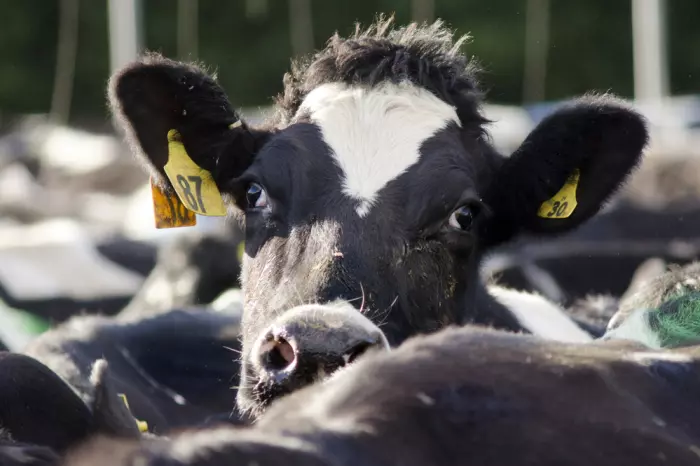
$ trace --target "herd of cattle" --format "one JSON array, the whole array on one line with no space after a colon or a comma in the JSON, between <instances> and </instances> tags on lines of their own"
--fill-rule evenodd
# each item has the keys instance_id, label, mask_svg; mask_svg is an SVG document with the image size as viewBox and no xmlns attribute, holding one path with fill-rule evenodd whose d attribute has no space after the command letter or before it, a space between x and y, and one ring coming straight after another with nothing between
<instances>
[{"instance_id":1,"label":"herd of cattle","mask_svg":"<svg viewBox=\"0 0 700 466\"><path fill-rule=\"evenodd\" d=\"M700 264L696 264L700 207L689 173L698 161L643 159L649 140L648 122L634 108L611 95L586 95L559 107L539 122L513 154L501 155L490 139L475 67L461 52L462 41L440 23L396 27L382 19L346 38L334 35L323 50L291 67L269 122L254 126L245 122L216 81L203 68L150 53L119 71L109 81L109 103L116 122L158 193L201 214L233 217L225 232L177 236L152 257L133 246L102 251L117 261L146 260L149 275L125 307L98 314L50 315L55 324L20 350L0 352L0 466L173 465L190 466L292 464L331 465L700 465L700 345Z\"/></svg>"}]
</instances>

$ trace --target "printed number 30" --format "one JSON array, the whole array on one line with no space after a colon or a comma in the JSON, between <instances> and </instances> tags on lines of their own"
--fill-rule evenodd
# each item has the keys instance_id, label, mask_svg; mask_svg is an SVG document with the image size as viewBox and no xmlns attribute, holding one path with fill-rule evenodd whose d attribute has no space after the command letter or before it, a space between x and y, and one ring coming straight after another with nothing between
<instances>
[{"instance_id":1,"label":"printed number 30","mask_svg":"<svg viewBox=\"0 0 700 466\"><path fill-rule=\"evenodd\" d=\"M552 206L552 210L546 214L548 218L549 217L553 217L551 216L560 217L565 212L567 207L568 207L568 202L566 202L560 203L559 201L555 201Z\"/></svg>"},{"instance_id":2,"label":"printed number 30","mask_svg":"<svg viewBox=\"0 0 700 466\"><path fill-rule=\"evenodd\" d=\"M202 213L206 213L206 212L201 195L202 179L198 176L190 176L186 178L182 175L177 175L177 180L183 191L185 198L191 209L196 211L198 208ZM195 194L192 193L190 182L194 183L195 187Z\"/></svg>"}]
</instances>

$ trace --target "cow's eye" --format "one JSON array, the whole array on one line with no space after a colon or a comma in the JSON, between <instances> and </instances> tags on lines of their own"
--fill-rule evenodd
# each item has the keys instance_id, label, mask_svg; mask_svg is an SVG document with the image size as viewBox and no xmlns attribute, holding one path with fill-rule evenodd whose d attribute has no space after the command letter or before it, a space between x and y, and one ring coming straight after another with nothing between
<instances>
[{"instance_id":1,"label":"cow's eye","mask_svg":"<svg viewBox=\"0 0 700 466\"><path fill-rule=\"evenodd\" d=\"M255 183L251 183L248 188L246 194L247 207L250 209L258 209L267 207L268 203L267 196L265 190L259 184Z\"/></svg>"},{"instance_id":2,"label":"cow's eye","mask_svg":"<svg viewBox=\"0 0 700 466\"><path fill-rule=\"evenodd\" d=\"M467 206L462 206L453 212L450 217L448 223L450 227L460 230L465 231L469 231L473 225L474 219L474 213L471 207Z\"/></svg>"}]
</instances>

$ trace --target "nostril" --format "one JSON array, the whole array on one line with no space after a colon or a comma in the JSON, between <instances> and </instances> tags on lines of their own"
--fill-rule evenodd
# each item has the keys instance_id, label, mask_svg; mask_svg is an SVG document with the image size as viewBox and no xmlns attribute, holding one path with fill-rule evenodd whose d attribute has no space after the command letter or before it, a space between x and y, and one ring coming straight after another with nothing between
<instances>
[{"instance_id":1,"label":"nostril","mask_svg":"<svg viewBox=\"0 0 700 466\"><path fill-rule=\"evenodd\" d=\"M293 364L296 359L296 353L293 346L288 340L283 337L279 336L274 337L270 336L271 338L264 343L261 348L261 361L265 369L277 371L283 370Z\"/></svg>"}]
</instances>

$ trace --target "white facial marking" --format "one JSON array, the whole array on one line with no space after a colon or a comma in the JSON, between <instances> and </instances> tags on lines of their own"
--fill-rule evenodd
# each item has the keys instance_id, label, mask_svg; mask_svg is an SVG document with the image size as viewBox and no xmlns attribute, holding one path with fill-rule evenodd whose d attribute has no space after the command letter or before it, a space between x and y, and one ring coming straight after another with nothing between
<instances>
[{"instance_id":1,"label":"white facial marking","mask_svg":"<svg viewBox=\"0 0 700 466\"><path fill-rule=\"evenodd\" d=\"M406 82L399 84L387 83L371 88L334 83L320 86L307 95L300 107L299 112L309 113L311 120L320 127L324 140L333 151L333 156L344 174L343 193L361 202L356 210L360 217L365 216L376 202L378 192L388 183L399 176L419 160L421 144L451 122L460 123L455 109L426 90Z\"/></svg>"}]
</instances>

